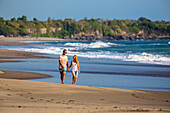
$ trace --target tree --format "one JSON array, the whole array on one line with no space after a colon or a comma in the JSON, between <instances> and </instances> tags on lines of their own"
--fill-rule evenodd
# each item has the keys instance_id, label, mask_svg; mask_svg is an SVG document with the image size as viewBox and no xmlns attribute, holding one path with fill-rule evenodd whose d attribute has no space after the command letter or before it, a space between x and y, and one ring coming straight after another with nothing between
<instances>
[{"instance_id":1,"label":"tree","mask_svg":"<svg viewBox=\"0 0 170 113\"><path fill-rule=\"evenodd\" d=\"M21 20L25 22L27 21L27 17L23 15L22 17L18 17L17 20Z\"/></svg>"},{"instance_id":2,"label":"tree","mask_svg":"<svg viewBox=\"0 0 170 113\"><path fill-rule=\"evenodd\" d=\"M78 29L78 26L76 22L74 20L71 24L70 29L70 34L76 34Z\"/></svg>"},{"instance_id":3,"label":"tree","mask_svg":"<svg viewBox=\"0 0 170 113\"><path fill-rule=\"evenodd\" d=\"M66 20L62 22L64 23L63 24L64 30L68 31L69 29L69 24Z\"/></svg>"},{"instance_id":4,"label":"tree","mask_svg":"<svg viewBox=\"0 0 170 113\"><path fill-rule=\"evenodd\" d=\"M101 26L99 22L98 23L95 19L91 19L87 21L90 23L92 30L96 31L97 30L101 30Z\"/></svg>"},{"instance_id":5,"label":"tree","mask_svg":"<svg viewBox=\"0 0 170 113\"><path fill-rule=\"evenodd\" d=\"M26 22L27 20L27 16L22 15L24 16L22 16L22 21Z\"/></svg>"},{"instance_id":6,"label":"tree","mask_svg":"<svg viewBox=\"0 0 170 113\"><path fill-rule=\"evenodd\" d=\"M139 28L135 26L129 28L130 32L134 33L138 33L139 32Z\"/></svg>"},{"instance_id":7,"label":"tree","mask_svg":"<svg viewBox=\"0 0 170 113\"><path fill-rule=\"evenodd\" d=\"M84 21L87 21L88 20L87 17L84 17Z\"/></svg>"},{"instance_id":8,"label":"tree","mask_svg":"<svg viewBox=\"0 0 170 113\"><path fill-rule=\"evenodd\" d=\"M11 17L11 21L14 21L12 22L16 21L16 19L14 16L12 19Z\"/></svg>"},{"instance_id":9,"label":"tree","mask_svg":"<svg viewBox=\"0 0 170 113\"><path fill-rule=\"evenodd\" d=\"M25 26L23 25L19 25L19 28L25 28Z\"/></svg>"},{"instance_id":10,"label":"tree","mask_svg":"<svg viewBox=\"0 0 170 113\"><path fill-rule=\"evenodd\" d=\"M7 25L0 25L0 34L6 36L17 36L17 31L11 27Z\"/></svg>"},{"instance_id":11,"label":"tree","mask_svg":"<svg viewBox=\"0 0 170 113\"><path fill-rule=\"evenodd\" d=\"M59 33L63 36L61 37L65 37L68 36L68 32L65 30L63 30Z\"/></svg>"},{"instance_id":12,"label":"tree","mask_svg":"<svg viewBox=\"0 0 170 113\"><path fill-rule=\"evenodd\" d=\"M142 22L145 21L151 22L152 21L144 17L141 17L137 20Z\"/></svg>"},{"instance_id":13,"label":"tree","mask_svg":"<svg viewBox=\"0 0 170 113\"><path fill-rule=\"evenodd\" d=\"M63 37L70 36L74 34L77 34L81 32L88 33L93 33L97 31L102 34L103 32L103 36L113 36L117 31L117 33L121 33L123 31L130 34L137 34L140 30L144 30L144 35L148 35L153 34L158 36L160 35L164 35L169 36L170 34L170 22L162 21L152 21L144 17L141 17L137 20L115 20L117 19L111 20L93 19L93 18L88 20L85 16L84 20L78 21L78 22L69 18L64 20L53 20L53 22L49 16L47 21L38 21L37 18L33 18L33 21L27 21L27 17L23 15L22 17L18 17L16 22L16 18L14 17L9 20L4 20L3 17L0 17L0 35L9 36L16 36L21 35L23 36L28 34L28 30L32 36L39 36L52 37L50 36L57 37ZM45 34L41 34L41 29L43 28L47 28L47 33ZM54 33L50 32L50 27L54 27L57 31Z\"/></svg>"},{"instance_id":14,"label":"tree","mask_svg":"<svg viewBox=\"0 0 170 113\"><path fill-rule=\"evenodd\" d=\"M168 25L167 26L167 31L169 34L170 36L170 24Z\"/></svg>"},{"instance_id":15,"label":"tree","mask_svg":"<svg viewBox=\"0 0 170 113\"><path fill-rule=\"evenodd\" d=\"M120 28L118 28L116 29L117 33L121 33L122 32Z\"/></svg>"},{"instance_id":16,"label":"tree","mask_svg":"<svg viewBox=\"0 0 170 113\"><path fill-rule=\"evenodd\" d=\"M3 17L0 17L0 21L4 21Z\"/></svg>"},{"instance_id":17,"label":"tree","mask_svg":"<svg viewBox=\"0 0 170 113\"><path fill-rule=\"evenodd\" d=\"M46 33L47 37L48 37L52 36L50 34L50 30L48 26L47 29L47 35Z\"/></svg>"},{"instance_id":18,"label":"tree","mask_svg":"<svg viewBox=\"0 0 170 113\"><path fill-rule=\"evenodd\" d=\"M28 32L25 28L21 28L19 32L19 35L24 36L28 34Z\"/></svg>"},{"instance_id":19,"label":"tree","mask_svg":"<svg viewBox=\"0 0 170 113\"><path fill-rule=\"evenodd\" d=\"M33 21L36 22L39 20L37 18L33 18Z\"/></svg>"},{"instance_id":20,"label":"tree","mask_svg":"<svg viewBox=\"0 0 170 113\"><path fill-rule=\"evenodd\" d=\"M54 32L52 36L55 37L61 38L62 36L58 31L58 30L57 28L55 34Z\"/></svg>"},{"instance_id":21,"label":"tree","mask_svg":"<svg viewBox=\"0 0 170 113\"><path fill-rule=\"evenodd\" d=\"M0 35L3 35L3 29L4 31L3 26L5 25L1 24L0 25Z\"/></svg>"},{"instance_id":22,"label":"tree","mask_svg":"<svg viewBox=\"0 0 170 113\"><path fill-rule=\"evenodd\" d=\"M48 23L52 22L51 21L51 18L49 16L48 18Z\"/></svg>"},{"instance_id":23,"label":"tree","mask_svg":"<svg viewBox=\"0 0 170 113\"><path fill-rule=\"evenodd\" d=\"M102 25L103 36L110 36L115 34L115 32L111 32L111 30L107 27L104 25Z\"/></svg>"},{"instance_id":24,"label":"tree","mask_svg":"<svg viewBox=\"0 0 170 113\"><path fill-rule=\"evenodd\" d=\"M83 28L83 32L87 33L91 30L90 29L89 25L85 25Z\"/></svg>"},{"instance_id":25,"label":"tree","mask_svg":"<svg viewBox=\"0 0 170 113\"><path fill-rule=\"evenodd\" d=\"M19 17L18 16L17 21L22 20L22 19L23 18Z\"/></svg>"}]
</instances>

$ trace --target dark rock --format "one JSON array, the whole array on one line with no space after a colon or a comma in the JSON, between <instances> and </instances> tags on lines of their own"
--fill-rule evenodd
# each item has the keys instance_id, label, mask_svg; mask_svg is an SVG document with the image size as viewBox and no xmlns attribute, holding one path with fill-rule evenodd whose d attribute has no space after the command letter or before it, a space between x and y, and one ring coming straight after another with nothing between
<instances>
[{"instance_id":1,"label":"dark rock","mask_svg":"<svg viewBox=\"0 0 170 113\"><path fill-rule=\"evenodd\" d=\"M71 36L68 36L62 39L66 39L81 40L85 40L90 41L101 40L105 41L103 40L110 40L108 41L113 40L133 40L131 41L136 40L170 40L170 36L160 36L152 35L136 34L137 35L131 34L122 34L124 35L120 34L107 36L103 36L99 33L90 33L92 34L88 33L78 33L80 34L75 34Z\"/></svg>"}]
</instances>

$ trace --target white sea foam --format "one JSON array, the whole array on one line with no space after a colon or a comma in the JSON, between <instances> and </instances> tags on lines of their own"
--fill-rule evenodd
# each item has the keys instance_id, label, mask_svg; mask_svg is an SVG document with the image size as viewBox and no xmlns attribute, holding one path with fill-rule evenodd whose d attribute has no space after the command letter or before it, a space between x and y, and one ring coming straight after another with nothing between
<instances>
[{"instance_id":1,"label":"white sea foam","mask_svg":"<svg viewBox=\"0 0 170 113\"><path fill-rule=\"evenodd\" d=\"M46 42L44 43L51 42L59 42L57 41L21 41L19 42L31 43L41 43Z\"/></svg>"},{"instance_id":2,"label":"white sea foam","mask_svg":"<svg viewBox=\"0 0 170 113\"><path fill-rule=\"evenodd\" d=\"M159 64L166 65L170 65L170 57L168 56L158 55L150 54L145 52L141 53L134 53L130 51L128 51L124 53L113 52L107 51L84 51L86 52L82 51L84 48L101 48L110 47L116 45L118 45L113 43L108 42L104 42L98 41L100 42L95 42L87 44L88 43L67 43L61 46L56 47L54 46L43 46L45 45L40 46L36 46L33 48L27 47L29 48L10 48L8 49L15 50L24 51L35 52L51 54L55 54L58 55L62 54L63 49L67 49L68 50L67 55L72 56L76 54L77 55L80 57L94 58L98 58L115 59L119 59L125 61L134 61L142 63Z\"/></svg>"},{"instance_id":3,"label":"white sea foam","mask_svg":"<svg viewBox=\"0 0 170 113\"><path fill-rule=\"evenodd\" d=\"M132 52L120 53L107 51L93 52L84 52L74 51L72 50L76 50L76 48L74 47L67 47L69 48L63 47L47 47L45 48L10 48L8 49L15 50L25 51L34 52L45 53L50 54L54 54L58 55L62 54L63 49L67 49L68 50L67 55L72 56L76 54L77 55L80 57L95 58L102 58L113 59L117 59L125 61L134 61L142 63L156 64L169 65L170 65L170 57L168 57L161 55L155 55L144 52L142 53L130 53ZM77 49L78 50L78 47Z\"/></svg>"},{"instance_id":4,"label":"white sea foam","mask_svg":"<svg viewBox=\"0 0 170 113\"><path fill-rule=\"evenodd\" d=\"M107 43L100 41L96 41L98 42L90 43L91 44L83 43L67 43L63 45L68 46L83 48L97 48L110 47L114 45L118 45L118 44L107 42L109 43Z\"/></svg>"},{"instance_id":5,"label":"white sea foam","mask_svg":"<svg viewBox=\"0 0 170 113\"><path fill-rule=\"evenodd\" d=\"M170 44L170 42L167 43Z\"/></svg>"},{"instance_id":6,"label":"white sea foam","mask_svg":"<svg viewBox=\"0 0 170 113\"><path fill-rule=\"evenodd\" d=\"M143 63L158 64L170 65L170 57L168 57L161 55L157 55L149 54L144 52L140 54L131 54L127 56L128 57L123 60L128 61L135 61Z\"/></svg>"}]
</instances>

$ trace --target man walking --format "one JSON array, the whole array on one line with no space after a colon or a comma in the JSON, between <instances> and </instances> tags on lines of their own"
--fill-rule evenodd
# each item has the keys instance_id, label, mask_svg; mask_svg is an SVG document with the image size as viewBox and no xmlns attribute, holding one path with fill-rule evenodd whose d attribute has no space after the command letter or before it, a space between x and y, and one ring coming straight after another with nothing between
<instances>
[{"instance_id":1,"label":"man walking","mask_svg":"<svg viewBox=\"0 0 170 113\"><path fill-rule=\"evenodd\" d=\"M63 53L64 54L60 55L59 60L59 69L61 77L61 83L64 84L64 82L66 71L66 64L68 69L69 68L68 57L66 56L67 52L66 48L65 50L64 48Z\"/></svg>"}]
</instances>

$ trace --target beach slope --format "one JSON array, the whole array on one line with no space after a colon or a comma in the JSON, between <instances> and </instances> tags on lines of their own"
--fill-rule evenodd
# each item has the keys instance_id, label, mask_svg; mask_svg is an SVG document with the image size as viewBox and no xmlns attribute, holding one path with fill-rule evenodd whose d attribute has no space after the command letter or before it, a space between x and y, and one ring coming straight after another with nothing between
<instances>
[{"instance_id":1,"label":"beach slope","mask_svg":"<svg viewBox=\"0 0 170 113\"><path fill-rule=\"evenodd\" d=\"M85 86L61 84L53 83L39 82L24 80L15 80L18 79L26 79L50 77L51 76L41 74L25 72L14 71L6 70L0 70L0 113L63 113L95 113L123 113L131 112L136 113L141 112L160 113L164 112L166 113L170 113L170 92L148 91L130 90L124 89L106 88ZM44 58L48 58L50 57L39 56L42 54L38 53L16 51L0 49L0 63L11 62L16 62L21 61L18 59L33 58L37 58L39 59ZM36 39L12 38L0 38L0 45L22 45L26 44L19 41L30 40L34 40ZM45 40L44 38L41 38L41 40ZM52 40L50 38L46 40ZM9 60L14 59L16 60Z\"/></svg>"},{"instance_id":2,"label":"beach slope","mask_svg":"<svg viewBox=\"0 0 170 113\"><path fill-rule=\"evenodd\" d=\"M83 86L73 85L69 85L63 84L65 85L54 83L50 83L30 81L25 80L7 79L1 78L0 81L0 111L3 113L45 113L56 113L67 112L80 113L99 112L104 113L113 112L117 113L128 112L143 112L160 113L165 112L170 113L170 92L148 91L129 90L125 89L104 88L98 87Z\"/></svg>"}]
</instances>

